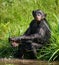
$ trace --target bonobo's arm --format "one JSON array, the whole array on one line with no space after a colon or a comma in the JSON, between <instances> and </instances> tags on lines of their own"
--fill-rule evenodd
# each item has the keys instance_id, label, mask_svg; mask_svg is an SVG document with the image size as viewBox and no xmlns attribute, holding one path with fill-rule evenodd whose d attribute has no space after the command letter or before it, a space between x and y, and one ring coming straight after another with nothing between
<instances>
[{"instance_id":1,"label":"bonobo's arm","mask_svg":"<svg viewBox=\"0 0 59 65\"><path fill-rule=\"evenodd\" d=\"M32 40L36 38L36 39L40 39L44 37L45 36L45 32L43 28L40 28L39 32L34 34L28 35L27 36L25 35L17 37L11 38L10 37L10 41L13 41L18 42L22 40L22 39L25 40Z\"/></svg>"},{"instance_id":2,"label":"bonobo's arm","mask_svg":"<svg viewBox=\"0 0 59 65\"><path fill-rule=\"evenodd\" d=\"M42 36L40 34L36 33L37 34L33 34L29 36L24 36L26 35L19 37L17 37L9 38L9 42L15 42L20 43L21 40L32 40L36 38L41 38Z\"/></svg>"}]
</instances>

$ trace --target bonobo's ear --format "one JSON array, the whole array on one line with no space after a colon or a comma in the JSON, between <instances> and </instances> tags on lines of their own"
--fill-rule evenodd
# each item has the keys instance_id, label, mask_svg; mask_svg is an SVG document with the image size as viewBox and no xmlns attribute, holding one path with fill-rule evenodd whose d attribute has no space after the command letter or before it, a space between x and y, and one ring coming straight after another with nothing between
<instances>
[{"instance_id":1,"label":"bonobo's ear","mask_svg":"<svg viewBox=\"0 0 59 65\"><path fill-rule=\"evenodd\" d=\"M32 14L34 18L35 16L35 11L33 9Z\"/></svg>"},{"instance_id":2,"label":"bonobo's ear","mask_svg":"<svg viewBox=\"0 0 59 65\"><path fill-rule=\"evenodd\" d=\"M45 18L47 15L48 14L45 14Z\"/></svg>"},{"instance_id":3,"label":"bonobo's ear","mask_svg":"<svg viewBox=\"0 0 59 65\"><path fill-rule=\"evenodd\" d=\"M42 17L42 19L46 18L47 14L43 14Z\"/></svg>"}]
</instances>

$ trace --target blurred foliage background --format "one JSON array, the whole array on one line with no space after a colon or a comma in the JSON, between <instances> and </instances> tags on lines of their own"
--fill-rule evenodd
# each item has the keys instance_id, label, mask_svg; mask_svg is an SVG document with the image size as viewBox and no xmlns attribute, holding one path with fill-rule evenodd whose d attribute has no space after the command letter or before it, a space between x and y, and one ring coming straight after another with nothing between
<instances>
[{"instance_id":1,"label":"blurred foliage background","mask_svg":"<svg viewBox=\"0 0 59 65\"><path fill-rule=\"evenodd\" d=\"M7 58L11 57L12 59L13 55L12 53L15 49L10 47L10 43L8 42L8 38L10 37L19 36L23 34L26 30L28 28L29 24L33 18L32 15L32 11L38 9L39 9L45 12L47 15L46 19L47 19L49 26L50 24L51 32L51 41L49 45L49 48L47 45L41 49L39 51L37 57L37 59L46 60L50 60L48 61L54 60L58 60L59 58L58 59L59 55L59 0L0 0L0 58L4 57L3 58L7 57Z\"/></svg>"}]
</instances>

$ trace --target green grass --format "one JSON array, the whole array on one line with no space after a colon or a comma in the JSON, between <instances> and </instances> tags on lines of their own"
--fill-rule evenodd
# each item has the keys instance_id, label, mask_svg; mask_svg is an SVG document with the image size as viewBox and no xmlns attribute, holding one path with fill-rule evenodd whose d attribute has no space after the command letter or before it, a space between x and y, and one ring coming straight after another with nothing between
<instances>
[{"instance_id":1,"label":"green grass","mask_svg":"<svg viewBox=\"0 0 59 65\"><path fill-rule=\"evenodd\" d=\"M58 59L59 55L59 19L58 21L59 15L59 0L48 0L50 1L46 0L0 0L0 54L1 52L0 57L10 57L10 55L12 51L11 52L12 49L10 47L10 43L8 41L8 37L11 36L11 37L15 36L19 36L23 34L26 30L28 28L29 24L33 18L32 15L32 11L37 9L41 9L43 11L47 14L47 17L46 18L50 26L51 30L51 41L48 47L48 45L47 45L43 48L42 48L38 54L38 57L36 58L43 60L50 60L48 61L54 60L58 60L59 58ZM2 52L5 48L6 50L3 52Z\"/></svg>"}]
</instances>

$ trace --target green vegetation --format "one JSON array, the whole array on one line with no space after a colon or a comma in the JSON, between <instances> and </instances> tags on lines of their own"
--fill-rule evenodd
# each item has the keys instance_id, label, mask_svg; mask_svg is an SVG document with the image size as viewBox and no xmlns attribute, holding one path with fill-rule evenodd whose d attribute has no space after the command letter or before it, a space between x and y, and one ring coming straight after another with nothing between
<instances>
[{"instance_id":1,"label":"green vegetation","mask_svg":"<svg viewBox=\"0 0 59 65\"><path fill-rule=\"evenodd\" d=\"M40 9L44 11L47 15L47 20L50 26L51 30L51 41L48 47L48 45L47 45L40 50L39 49L40 53L39 51L38 54L37 58L43 60L50 60L48 61L54 60L58 60L59 58L58 59L59 55L59 18L58 20L59 16L59 13L58 15L59 9L59 0L0 0L0 57L7 57L7 58L13 55L12 54L12 53L14 49L10 47L10 43L8 41L8 37L11 36L11 37L15 36L19 36L23 34L27 28L28 28L29 24L33 18L31 12L32 14L32 11L36 9Z\"/></svg>"}]
</instances>

